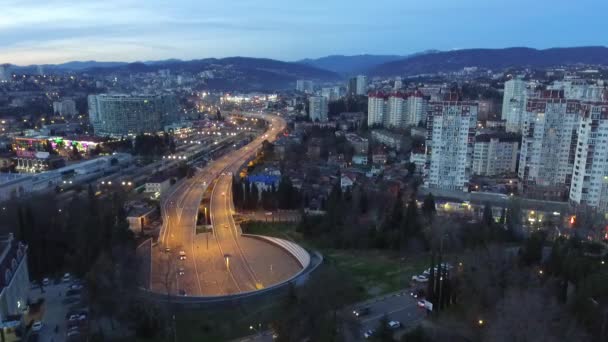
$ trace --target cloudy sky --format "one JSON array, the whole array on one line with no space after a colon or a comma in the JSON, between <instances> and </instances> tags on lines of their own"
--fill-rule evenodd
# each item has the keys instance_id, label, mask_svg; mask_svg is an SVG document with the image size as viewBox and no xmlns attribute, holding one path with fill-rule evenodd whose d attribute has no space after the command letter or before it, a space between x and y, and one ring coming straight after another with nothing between
<instances>
[{"instance_id":1,"label":"cloudy sky","mask_svg":"<svg viewBox=\"0 0 608 342\"><path fill-rule=\"evenodd\" d=\"M431 49L447 50L460 48L526 46L541 48L561 46L608 45L605 22L608 5L607 0L391 0L362 1L358 0L257 0L23 0L0 0L0 63L29 64L56 63L74 60L129 61L175 58L190 59L210 57L241 56L263 57L290 60L334 54L406 54Z\"/></svg>"}]
</instances>

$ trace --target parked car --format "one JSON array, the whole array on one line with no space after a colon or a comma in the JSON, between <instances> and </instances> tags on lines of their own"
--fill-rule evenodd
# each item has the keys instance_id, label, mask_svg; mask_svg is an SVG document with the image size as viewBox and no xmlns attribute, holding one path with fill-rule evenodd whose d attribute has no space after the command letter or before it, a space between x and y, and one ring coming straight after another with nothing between
<instances>
[{"instance_id":1,"label":"parked car","mask_svg":"<svg viewBox=\"0 0 608 342\"><path fill-rule=\"evenodd\" d=\"M62 279L63 282L70 282L71 278L71 277L70 273L65 273Z\"/></svg>"},{"instance_id":2,"label":"parked car","mask_svg":"<svg viewBox=\"0 0 608 342\"><path fill-rule=\"evenodd\" d=\"M184 275L185 273L185 272L184 268L179 268L178 273L180 275Z\"/></svg>"},{"instance_id":3,"label":"parked car","mask_svg":"<svg viewBox=\"0 0 608 342\"><path fill-rule=\"evenodd\" d=\"M80 335L80 334L79 330L70 330L72 331L68 331L66 334L67 337L72 337Z\"/></svg>"},{"instance_id":4,"label":"parked car","mask_svg":"<svg viewBox=\"0 0 608 342\"><path fill-rule=\"evenodd\" d=\"M375 335L375 331L374 329L370 329L366 331L365 331L363 335L365 339L368 339L374 336Z\"/></svg>"},{"instance_id":5,"label":"parked car","mask_svg":"<svg viewBox=\"0 0 608 342\"><path fill-rule=\"evenodd\" d=\"M369 307L363 307L353 310L353 314L357 317L359 317L363 316L368 315L371 311Z\"/></svg>"},{"instance_id":6,"label":"parked car","mask_svg":"<svg viewBox=\"0 0 608 342\"><path fill-rule=\"evenodd\" d=\"M79 290L83 289L83 285L79 283L75 283L75 284L70 285L70 290Z\"/></svg>"},{"instance_id":7,"label":"parked car","mask_svg":"<svg viewBox=\"0 0 608 342\"><path fill-rule=\"evenodd\" d=\"M417 282L428 282L428 278L426 276L422 275L416 275L412 277L412 281L413 280Z\"/></svg>"},{"instance_id":8,"label":"parked car","mask_svg":"<svg viewBox=\"0 0 608 342\"><path fill-rule=\"evenodd\" d=\"M44 278L42 282L42 283L44 286L48 286L50 283L50 279L48 278Z\"/></svg>"},{"instance_id":9,"label":"parked car","mask_svg":"<svg viewBox=\"0 0 608 342\"><path fill-rule=\"evenodd\" d=\"M165 253L170 253L171 251L172 250L168 247L167 247L164 249Z\"/></svg>"},{"instance_id":10,"label":"parked car","mask_svg":"<svg viewBox=\"0 0 608 342\"><path fill-rule=\"evenodd\" d=\"M179 254L179 259L182 260L186 260L186 255L185 251L180 251Z\"/></svg>"},{"instance_id":11,"label":"parked car","mask_svg":"<svg viewBox=\"0 0 608 342\"><path fill-rule=\"evenodd\" d=\"M32 326L31 329L33 332L37 332L41 331L43 327L43 323L40 321L35 321Z\"/></svg>"},{"instance_id":12,"label":"parked car","mask_svg":"<svg viewBox=\"0 0 608 342\"><path fill-rule=\"evenodd\" d=\"M398 321L389 321L388 324L388 328L393 329L399 329L401 327L401 323Z\"/></svg>"},{"instance_id":13,"label":"parked car","mask_svg":"<svg viewBox=\"0 0 608 342\"><path fill-rule=\"evenodd\" d=\"M414 298L423 298L425 297L425 293L424 289L415 289L409 294Z\"/></svg>"}]
</instances>

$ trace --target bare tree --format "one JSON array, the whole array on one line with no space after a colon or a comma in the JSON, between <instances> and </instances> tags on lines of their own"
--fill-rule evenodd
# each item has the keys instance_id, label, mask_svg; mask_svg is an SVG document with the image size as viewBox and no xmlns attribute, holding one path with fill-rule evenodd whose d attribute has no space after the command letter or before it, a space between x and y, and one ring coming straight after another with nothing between
<instances>
[{"instance_id":1,"label":"bare tree","mask_svg":"<svg viewBox=\"0 0 608 342\"><path fill-rule=\"evenodd\" d=\"M504 298L497 303L496 310L483 334L483 341L501 342L514 341L543 341L547 342L568 341L589 341L589 337L582 328L577 325L575 319L569 315L565 308L558 304L554 298L543 293L540 288L534 289L515 289L509 290Z\"/></svg>"}]
</instances>

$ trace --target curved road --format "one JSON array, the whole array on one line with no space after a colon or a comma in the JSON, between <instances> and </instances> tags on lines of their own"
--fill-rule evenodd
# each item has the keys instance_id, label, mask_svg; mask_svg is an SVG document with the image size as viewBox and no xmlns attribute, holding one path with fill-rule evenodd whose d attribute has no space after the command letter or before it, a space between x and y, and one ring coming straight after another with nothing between
<instances>
[{"instance_id":1,"label":"curved road","mask_svg":"<svg viewBox=\"0 0 608 342\"><path fill-rule=\"evenodd\" d=\"M210 164L194 176L173 187L161 202L163 225L158 246L152 253L152 263L151 288L154 292L177 294L181 292L190 295L224 295L255 290L286 279L300 270L299 265L284 251L278 247L243 237L238 232L232 216L231 179L230 173L238 172L243 163L255 155L264 140L272 141L287 127L284 119L271 115L250 115L269 121L269 128L265 133L240 149L228 153ZM212 193L210 213L214 233L196 234L195 229L199 205L206 190L217 178L217 182ZM180 259L180 252L185 252L185 260ZM165 247L171 251L165 253Z\"/></svg>"}]
</instances>

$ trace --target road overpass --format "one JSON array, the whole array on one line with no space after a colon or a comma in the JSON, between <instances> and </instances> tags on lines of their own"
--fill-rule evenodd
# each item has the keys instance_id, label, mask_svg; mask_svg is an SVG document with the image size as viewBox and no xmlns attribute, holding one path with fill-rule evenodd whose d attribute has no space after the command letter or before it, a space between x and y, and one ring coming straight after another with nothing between
<instances>
[{"instance_id":1,"label":"road overpass","mask_svg":"<svg viewBox=\"0 0 608 342\"><path fill-rule=\"evenodd\" d=\"M158 293L179 294L190 296L220 296L252 291L270 286L284 281L301 271L302 267L291 254L279 246L258 239L242 237L232 217L231 174L238 172L242 165L255 155L265 139L271 142L286 128L286 123L281 117L260 114L255 116L268 121L268 130L247 145L224 155L208 165L190 179L186 179L172 188L161 202L161 211L163 218L163 226L157 247L152 249L152 272L150 284L151 290ZM210 210L213 232L197 234L195 229L200 203L204 194L210 186L214 186L211 198Z\"/></svg>"}]
</instances>

